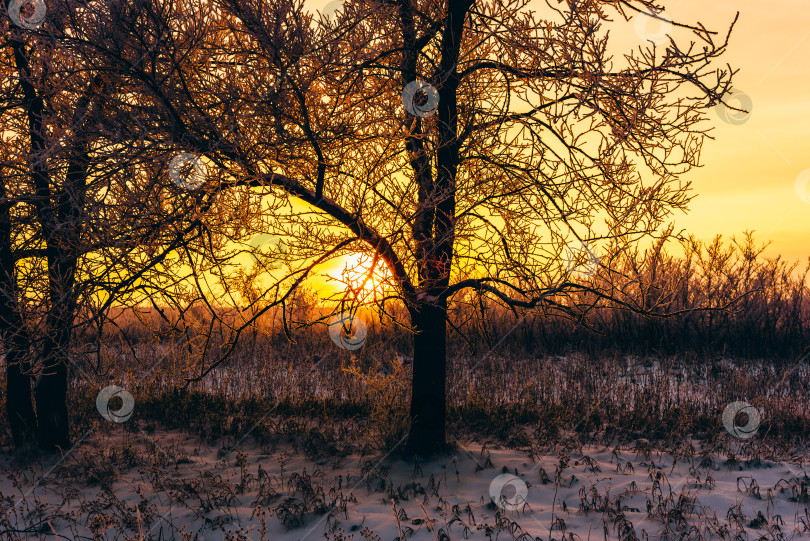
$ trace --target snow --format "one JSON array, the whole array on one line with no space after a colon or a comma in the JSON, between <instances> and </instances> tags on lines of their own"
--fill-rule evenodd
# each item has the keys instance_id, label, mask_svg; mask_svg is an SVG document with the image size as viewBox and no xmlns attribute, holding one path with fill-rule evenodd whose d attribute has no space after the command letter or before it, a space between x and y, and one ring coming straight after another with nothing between
<instances>
[{"instance_id":1,"label":"snow","mask_svg":"<svg viewBox=\"0 0 810 541\"><path fill-rule=\"evenodd\" d=\"M689 537L761 538L810 539L809 484L802 462L742 461L699 450L683 453L677 460L670 454L654 450L645 439L620 447L559 448L534 458L525 451L460 444L454 454L421 463L388 456L306 457L289 447L264 448L248 439L210 444L178 431L158 431L153 434L122 432L87 436L63 459L51 456L10 455L3 457L0 488L3 498L4 524L20 529L40 523L39 533L19 539L53 538L53 531L69 539L106 532L100 539L142 539L236 540L397 539L431 540L440 539L610 539L639 537L657 539L670 527L670 539L692 530Z\"/></svg>"}]
</instances>

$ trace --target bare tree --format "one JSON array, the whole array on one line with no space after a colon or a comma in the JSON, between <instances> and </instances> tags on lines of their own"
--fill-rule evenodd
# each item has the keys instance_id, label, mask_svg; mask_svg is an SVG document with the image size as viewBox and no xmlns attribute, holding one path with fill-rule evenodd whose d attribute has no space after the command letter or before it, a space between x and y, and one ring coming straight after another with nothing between
<instances>
[{"instance_id":1,"label":"bare tree","mask_svg":"<svg viewBox=\"0 0 810 541\"><path fill-rule=\"evenodd\" d=\"M109 305L138 302L144 295L136 293L164 280L173 265L166 257L195 234L175 208L193 206L197 203L178 197L172 205L162 205L159 193L172 183L154 169L149 147L132 134L140 130L120 115L111 97L119 94L104 76L104 70L90 65L71 48L74 17L84 8L72 3L49 2L47 19L38 26L3 20L4 42L0 55L3 92L0 126L5 139L0 158L0 337L4 349L7 378L7 411L15 443L21 444L36 438L43 449L53 450L69 446L67 394L72 366L89 355L86 347L74 339L92 327L102 330Z\"/></svg>"},{"instance_id":2,"label":"bare tree","mask_svg":"<svg viewBox=\"0 0 810 541\"><path fill-rule=\"evenodd\" d=\"M568 295L588 292L594 304L609 303L642 313L656 310L644 300L610 286L611 280L574 279L571 272L582 264L609 278L612 258L634 243L667 235L666 221L689 202L688 185L678 178L698 163L706 109L718 103L730 86L732 70L715 66L726 48L729 32L720 36L700 25L673 22L651 0L550 2L539 12L530 11L525 0L352 0L330 20L308 16L298 0L213 0L187 5L164 0L118 0L67 15L76 31L63 37L83 63L105 71L118 120L134 127L123 139L148 146L150 159L131 167L166 177L172 158L185 151L201 158L209 173L199 182L182 181L189 189L173 212L193 212L177 230L194 236L154 237L154 243L182 254L203 299L215 289L198 278L215 275L225 290L242 247L258 232L282 237L284 248L270 255L253 249L258 264L281 259L289 271L248 302L267 308L286 304L292 291L323 262L350 253L366 253L386 269L377 307L384 312L392 298L406 307L413 336L413 381L408 452L426 454L445 446L446 337L448 316L455 300L472 290L517 310L543 306L581 318L583 307L573 304ZM645 39L621 56L613 53L607 29L617 19L655 18L670 26L673 37L660 44ZM220 358L201 371L201 378L227 357L227 346ZM231 345L244 327L235 326ZM183 221L167 212L165 220Z\"/></svg>"},{"instance_id":3,"label":"bare tree","mask_svg":"<svg viewBox=\"0 0 810 541\"><path fill-rule=\"evenodd\" d=\"M84 89L75 86L75 68L53 49L51 40L31 34L28 28L7 22L3 52L4 96L3 132L14 135L3 155L0 249L2 264L0 283L4 311L0 323L5 350L8 378L8 412L15 442L20 443L36 434L42 447L48 449L66 446L69 442L66 400L68 380L68 352L77 303L75 278L80 248L86 184L90 162L90 139L74 135L86 126L88 114L94 106L97 81L85 81ZM35 390L37 414L35 418L31 400L30 370L33 360L38 363L40 373ZM39 304L41 319L38 325L24 315L32 301ZM37 359L30 358L32 346L38 349Z\"/></svg>"}]
</instances>

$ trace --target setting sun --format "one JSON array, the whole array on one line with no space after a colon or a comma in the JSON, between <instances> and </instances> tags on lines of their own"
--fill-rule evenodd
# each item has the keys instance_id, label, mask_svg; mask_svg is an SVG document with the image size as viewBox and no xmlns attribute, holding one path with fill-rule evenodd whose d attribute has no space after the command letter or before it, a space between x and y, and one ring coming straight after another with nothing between
<instances>
[{"instance_id":1,"label":"setting sun","mask_svg":"<svg viewBox=\"0 0 810 541\"><path fill-rule=\"evenodd\" d=\"M0 19L0 134L0 538L171 541L397 541L651 539L806 539L810 531L810 385L810 158L810 100L807 95L810 15L806 1L584 0L8 0Z\"/></svg>"},{"instance_id":2,"label":"setting sun","mask_svg":"<svg viewBox=\"0 0 810 541\"><path fill-rule=\"evenodd\" d=\"M325 287L356 297L357 302L365 302L372 301L379 298L385 292L390 275L381 259L374 260L373 256L366 254L354 254L339 259L336 265L326 273L327 277L327 283Z\"/></svg>"}]
</instances>

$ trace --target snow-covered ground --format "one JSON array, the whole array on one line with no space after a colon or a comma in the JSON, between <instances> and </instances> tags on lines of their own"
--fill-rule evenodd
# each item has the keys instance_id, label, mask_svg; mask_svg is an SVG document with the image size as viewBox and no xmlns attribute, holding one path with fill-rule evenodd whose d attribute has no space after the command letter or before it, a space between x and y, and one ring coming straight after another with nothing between
<instances>
[{"instance_id":1,"label":"snow-covered ground","mask_svg":"<svg viewBox=\"0 0 810 541\"><path fill-rule=\"evenodd\" d=\"M461 444L454 455L422 463L379 456L316 457L282 447L263 448L249 439L210 445L181 432L88 434L63 458L24 455L4 456L0 475L1 539L20 539L104 539L255 540L328 540L565 539L598 539L669 538L810 539L809 481L802 462L741 461L701 451L697 443L683 445L679 458L652 449L644 439L623 447L563 449L532 458L525 452Z\"/></svg>"}]
</instances>

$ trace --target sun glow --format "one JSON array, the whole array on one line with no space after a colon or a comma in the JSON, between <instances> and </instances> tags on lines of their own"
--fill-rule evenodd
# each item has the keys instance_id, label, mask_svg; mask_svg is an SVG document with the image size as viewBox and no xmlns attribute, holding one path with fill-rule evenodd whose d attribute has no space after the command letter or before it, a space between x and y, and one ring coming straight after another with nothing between
<instances>
[{"instance_id":1,"label":"sun glow","mask_svg":"<svg viewBox=\"0 0 810 541\"><path fill-rule=\"evenodd\" d=\"M360 253L349 255L341 259L338 267L327 274L334 287L354 297L361 302L371 301L381 298L388 289L387 283L390 279L390 275L383 261L379 259L375 260L373 256L367 254Z\"/></svg>"}]
</instances>

